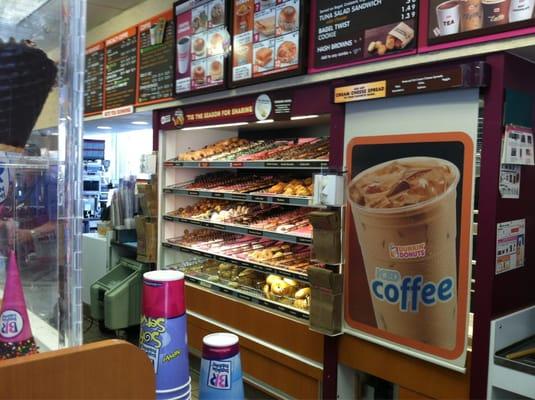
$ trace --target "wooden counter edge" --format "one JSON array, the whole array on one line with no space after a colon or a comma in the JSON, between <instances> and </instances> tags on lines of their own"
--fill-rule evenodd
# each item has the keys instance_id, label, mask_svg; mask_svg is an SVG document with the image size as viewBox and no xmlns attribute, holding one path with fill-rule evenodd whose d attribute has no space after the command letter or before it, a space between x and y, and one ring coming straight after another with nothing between
<instances>
[{"instance_id":1,"label":"wooden counter edge","mask_svg":"<svg viewBox=\"0 0 535 400\"><path fill-rule=\"evenodd\" d=\"M397 384L401 387L431 398L442 399L468 399L470 388L470 369L471 353L467 353L467 373L463 374L395 351L355 337L345 334L339 340L339 363L359 371L364 372Z\"/></svg>"}]
</instances>

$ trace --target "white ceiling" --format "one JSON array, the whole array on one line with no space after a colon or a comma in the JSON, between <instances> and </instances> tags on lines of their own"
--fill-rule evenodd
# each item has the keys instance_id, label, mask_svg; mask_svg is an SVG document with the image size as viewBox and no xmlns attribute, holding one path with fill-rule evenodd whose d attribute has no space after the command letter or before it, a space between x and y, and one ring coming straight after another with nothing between
<instances>
[{"instance_id":1,"label":"white ceiling","mask_svg":"<svg viewBox=\"0 0 535 400\"><path fill-rule=\"evenodd\" d=\"M84 124L84 136L93 134L112 133L117 133L135 131L139 130L152 129L152 112L149 111L145 112L138 112L134 114L125 115L119 117L85 121ZM144 121L149 125L135 125L131 123L135 121ZM98 129L99 126L109 127L113 129Z\"/></svg>"}]
</instances>

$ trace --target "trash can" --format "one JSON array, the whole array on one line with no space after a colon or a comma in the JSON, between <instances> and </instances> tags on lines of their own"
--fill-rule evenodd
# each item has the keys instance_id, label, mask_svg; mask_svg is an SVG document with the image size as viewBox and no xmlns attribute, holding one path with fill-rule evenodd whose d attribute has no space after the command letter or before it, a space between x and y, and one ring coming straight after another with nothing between
<instances>
[{"instance_id":1,"label":"trash can","mask_svg":"<svg viewBox=\"0 0 535 400\"><path fill-rule=\"evenodd\" d=\"M124 329L132 326L139 325L141 311L142 274L149 271L149 265L125 258L121 258L116 266L100 279L91 286L91 313L93 318L100 321L104 321L104 326L109 329L113 330Z\"/></svg>"}]
</instances>

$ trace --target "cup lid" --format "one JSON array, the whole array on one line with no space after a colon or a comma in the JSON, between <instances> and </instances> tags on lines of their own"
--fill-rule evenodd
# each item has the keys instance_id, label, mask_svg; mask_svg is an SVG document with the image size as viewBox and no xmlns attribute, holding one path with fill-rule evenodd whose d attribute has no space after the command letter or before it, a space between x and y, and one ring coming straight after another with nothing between
<instances>
[{"instance_id":1,"label":"cup lid","mask_svg":"<svg viewBox=\"0 0 535 400\"><path fill-rule=\"evenodd\" d=\"M153 271L147 272L143 274L143 278L147 280L158 282L169 282L176 281L184 279L184 275L182 272L174 270L157 270Z\"/></svg>"},{"instance_id":2,"label":"cup lid","mask_svg":"<svg viewBox=\"0 0 535 400\"><path fill-rule=\"evenodd\" d=\"M207 335L203 338L203 344L210 347L220 348L232 346L236 345L239 341L239 337L237 335L230 333L215 333Z\"/></svg>"}]
</instances>

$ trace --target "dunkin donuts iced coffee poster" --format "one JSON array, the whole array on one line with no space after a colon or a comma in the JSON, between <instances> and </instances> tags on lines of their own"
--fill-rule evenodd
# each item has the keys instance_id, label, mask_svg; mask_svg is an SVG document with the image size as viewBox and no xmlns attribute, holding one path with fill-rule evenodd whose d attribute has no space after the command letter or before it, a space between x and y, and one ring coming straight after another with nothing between
<instances>
[{"instance_id":1,"label":"dunkin donuts iced coffee poster","mask_svg":"<svg viewBox=\"0 0 535 400\"><path fill-rule=\"evenodd\" d=\"M453 364L460 368L464 367L469 289L473 163L473 141L467 133L445 133L360 137L352 139L347 148L347 161L349 170L346 248L347 259L345 297L345 317L347 325L364 337L415 356L448 365Z\"/></svg>"},{"instance_id":2,"label":"dunkin donuts iced coffee poster","mask_svg":"<svg viewBox=\"0 0 535 400\"><path fill-rule=\"evenodd\" d=\"M430 0L428 19L429 23L428 34L428 40L430 44L438 43L496 33L535 25L534 14L535 0Z\"/></svg>"}]
</instances>

